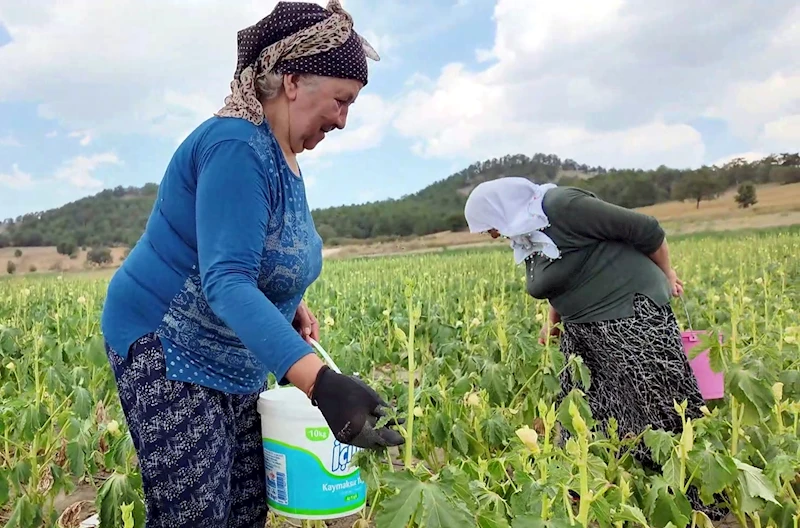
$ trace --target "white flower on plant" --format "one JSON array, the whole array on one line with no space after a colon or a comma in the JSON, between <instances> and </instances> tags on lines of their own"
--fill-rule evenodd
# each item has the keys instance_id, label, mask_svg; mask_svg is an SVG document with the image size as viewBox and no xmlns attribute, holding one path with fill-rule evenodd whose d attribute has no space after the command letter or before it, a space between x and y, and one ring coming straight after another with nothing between
<instances>
[{"instance_id":1,"label":"white flower on plant","mask_svg":"<svg viewBox=\"0 0 800 528\"><path fill-rule=\"evenodd\" d=\"M536 431L526 425L521 428L516 430L516 434L518 438L522 441L526 448L530 450L533 454L537 454L541 451L538 442L538 435Z\"/></svg>"},{"instance_id":2,"label":"white flower on plant","mask_svg":"<svg viewBox=\"0 0 800 528\"><path fill-rule=\"evenodd\" d=\"M5 365L6 369L13 371L15 370L16 366L13 361L11 361Z\"/></svg>"},{"instance_id":3,"label":"white flower on plant","mask_svg":"<svg viewBox=\"0 0 800 528\"><path fill-rule=\"evenodd\" d=\"M118 436L120 433L120 429L119 424L116 420L112 420L107 424L107 428L108 432L114 436Z\"/></svg>"},{"instance_id":4,"label":"white flower on plant","mask_svg":"<svg viewBox=\"0 0 800 528\"><path fill-rule=\"evenodd\" d=\"M87 302L86 298L84 296L80 296L77 300L78 303L82 305L85 305Z\"/></svg>"}]
</instances>

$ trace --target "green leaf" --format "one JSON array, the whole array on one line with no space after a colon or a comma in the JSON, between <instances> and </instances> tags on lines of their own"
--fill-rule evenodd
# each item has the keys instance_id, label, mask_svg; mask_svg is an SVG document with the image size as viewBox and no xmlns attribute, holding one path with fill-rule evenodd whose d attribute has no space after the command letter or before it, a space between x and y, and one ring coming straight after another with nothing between
<instances>
[{"instance_id":1,"label":"green leaf","mask_svg":"<svg viewBox=\"0 0 800 528\"><path fill-rule=\"evenodd\" d=\"M666 528L671 524L678 528L685 528L690 522L692 510L691 504L682 492L671 490L667 481L661 476L656 476L651 479L651 486L645 497L646 503L650 512L651 525L657 528Z\"/></svg>"},{"instance_id":2,"label":"green leaf","mask_svg":"<svg viewBox=\"0 0 800 528\"><path fill-rule=\"evenodd\" d=\"M2 507L8 502L10 494L10 488L8 478L8 470L0 467L0 510L2 510Z\"/></svg>"},{"instance_id":3,"label":"green leaf","mask_svg":"<svg viewBox=\"0 0 800 528\"><path fill-rule=\"evenodd\" d=\"M32 475L32 465L30 459L24 459L15 464L12 474L12 481L15 485L15 487L20 487L24 486L29 482Z\"/></svg>"},{"instance_id":4,"label":"green leaf","mask_svg":"<svg viewBox=\"0 0 800 528\"><path fill-rule=\"evenodd\" d=\"M598 524L602 527L610 527L613 519L612 508L605 496L602 496L593 500L590 505L590 512Z\"/></svg>"},{"instance_id":5,"label":"green leaf","mask_svg":"<svg viewBox=\"0 0 800 528\"><path fill-rule=\"evenodd\" d=\"M775 504L779 504L775 497L775 491L773 487L764 475L761 469L755 467L734 459L736 466L739 471L738 478L741 489L742 508L745 513L751 513L760 510L763 505L759 499Z\"/></svg>"},{"instance_id":6,"label":"green leaf","mask_svg":"<svg viewBox=\"0 0 800 528\"><path fill-rule=\"evenodd\" d=\"M28 495L24 494L17 498L14 507L8 520L3 528L28 528L41 525L42 517L42 513L41 506L38 506L32 502Z\"/></svg>"},{"instance_id":7,"label":"green leaf","mask_svg":"<svg viewBox=\"0 0 800 528\"><path fill-rule=\"evenodd\" d=\"M646 528L648 528L649 524L646 519L644 514L638 507L624 504L614 513L613 521L614 523L625 522L630 522L640 524Z\"/></svg>"},{"instance_id":8,"label":"green leaf","mask_svg":"<svg viewBox=\"0 0 800 528\"><path fill-rule=\"evenodd\" d=\"M405 471L388 474L385 479L387 484L391 487L397 489L397 493L381 501L381 508L375 519L376 525L388 528L406 528L413 518L417 525L429 528L444 528L474 526L475 521L463 505L450 501L438 484L430 481L424 482L415 478L410 472Z\"/></svg>"},{"instance_id":9,"label":"green leaf","mask_svg":"<svg viewBox=\"0 0 800 528\"><path fill-rule=\"evenodd\" d=\"M662 471L664 479L666 480L673 489L682 489L684 482L681 481L680 476L680 458L677 452L675 450L663 466Z\"/></svg>"},{"instance_id":10,"label":"green leaf","mask_svg":"<svg viewBox=\"0 0 800 528\"><path fill-rule=\"evenodd\" d=\"M460 423L455 423L452 428L452 432L453 442L454 446L459 453L465 456L469 455L469 440L468 436L466 432Z\"/></svg>"},{"instance_id":11,"label":"green leaf","mask_svg":"<svg viewBox=\"0 0 800 528\"><path fill-rule=\"evenodd\" d=\"M100 520L100 525L104 528L124 528L121 506L127 503L134 503L134 508L132 514L135 526L144 526L144 505L138 491L141 487L141 480L138 474L127 475L114 472L99 489L96 501Z\"/></svg>"},{"instance_id":12,"label":"green leaf","mask_svg":"<svg viewBox=\"0 0 800 528\"><path fill-rule=\"evenodd\" d=\"M693 516L695 517L697 528L715 528L713 521L704 513L699 511L693 511Z\"/></svg>"},{"instance_id":13,"label":"green leaf","mask_svg":"<svg viewBox=\"0 0 800 528\"><path fill-rule=\"evenodd\" d=\"M45 371L45 385L49 393L54 394L58 394L62 392L63 388L63 384L60 373L59 369L54 366L49 366Z\"/></svg>"},{"instance_id":14,"label":"green leaf","mask_svg":"<svg viewBox=\"0 0 800 528\"><path fill-rule=\"evenodd\" d=\"M487 361L484 367L481 380L481 386L486 389L491 403L497 406L505 404L509 394L509 385L510 375L508 369L505 365Z\"/></svg>"},{"instance_id":15,"label":"green leaf","mask_svg":"<svg viewBox=\"0 0 800 528\"><path fill-rule=\"evenodd\" d=\"M87 389L81 386L74 386L74 401L73 410L80 419L84 420L88 418L91 413L93 405L92 404L92 399L91 395Z\"/></svg>"},{"instance_id":16,"label":"green leaf","mask_svg":"<svg viewBox=\"0 0 800 528\"><path fill-rule=\"evenodd\" d=\"M525 516L515 517L512 522L511 528L576 528L579 524L570 524L569 519L552 519L544 522L541 518L534 515L523 515Z\"/></svg>"},{"instance_id":17,"label":"green leaf","mask_svg":"<svg viewBox=\"0 0 800 528\"><path fill-rule=\"evenodd\" d=\"M492 449L502 449L506 441L514 435L513 429L506 419L495 409L491 411L491 416L483 421L481 425L482 433L484 440L488 443L488 447Z\"/></svg>"},{"instance_id":18,"label":"green leaf","mask_svg":"<svg viewBox=\"0 0 800 528\"><path fill-rule=\"evenodd\" d=\"M781 453L768 462L764 470L764 475L778 488L782 487L783 482L789 482L793 481L800 471L800 459L791 456L784 453Z\"/></svg>"},{"instance_id":19,"label":"green leaf","mask_svg":"<svg viewBox=\"0 0 800 528\"><path fill-rule=\"evenodd\" d=\"M472 388L472 383L470 377L465 375L466 376L462 376L455 381L452 387L452 398L459 398L463 396L469 392Z\"/></svg>"},{"instance_id":20,"label":"green leaf","mask_svg":"<svg viewBox=\"0 0 800 528\"><path fill-rule=\"evenodd\" d=\"M714 501L714 495L718 494L735 483L737 476L737 468L733 458L726 453L720 453L713 450L709 444L701 450L696 449L691 452L689 458L689 471L695 474L695 484L699 488L701 499L706 503L711 505Z\"/></svg>"},{"instance_id":21,"label":"green leaf","mask_svg":"<svg viewBox=\"0 0 800 528\"><path fill-rule=\"evenodd\" d=\"M664 464L672 454L674 449L675 443L674 434L661 430L655 430L649 429L644 434L644 443L649 448L652 453L654 461L659 464Z\"/></svg>"},{"instance_id":22,"label":"green leaf","mask_svg":"<svg viewBox=\"0 0 800 528\"><path fill-rule=\"evenodd\" d=\"M437 447L445 447L449 438L449 432L451 429L451 421L447 415L442 411L437 411L430 422L429 432L434 442Z\"/></svg>"},{"instance_id":23,"label":"green leaf","mask_svg":"<svg viewBox=\"0 0 800 528\"><path fill-rule=\"evenodd\" d=\"M464 503L470 510L477 510L478 506L477 502L471 490L469 475L461 469L453 466L448 466L440 473L439 480L440 484L445 492L450 496L456 497Z\"/></svg>"},{"instance_id":24,"label":"green leaf","mask_svg":"<svg viewBox=\"0 0 800 528\"><path fill-rule=\"evenodd\" d=\"M783 396L785 399L796 400L800 400L800 370L785 370L779 374L779 381L783 383Z\"/></svg>"},{"instance_id":25,"label":"green leaf","mask_svg":"<svg viewBox=\"0 0 800 528\"><path fill-rule=\"evenodd\" d=\"M477 517L477 524L479 528L511 528L507 518L499 512L495 511L489 512L481 512Z\"/></svg>"},{"instance_id":26,"label":"green leaf","mask_svg":"<svg viewBox=\"0 0 800 528\"><path fill-rule=\"evenodd\" d=\"M571 402L574 402L581 416L590 430L594 428L596 423L592 416L588 403L582 393L577 389L573 389L563 400L559 406L557 412L557 418L564 428L568 430L573 435L577 435L572 422L572 418L569 413L569 406Z\"/></svg>"},{"instance_id":27,"label":"green leaf","mask_svg":"<svg viewBox=\"0 0 800 528\"><path fill-rule=\"evenodd\" d=\"M771 387L766 379L757 376L753 373L740 367L734 367L727 372L725 382L727 390L739 402L744 405L744 425L754 425L769 421L772 415L772 409L775 403L774 397Z\"/></svg>"},{"instance_id":28,"label":"green leaf","mask_svg":"<svg viewBox=\"0 0 800 528\"><path fill-rule=\"evenodd\" d=\"M83 476L85 469L85 447L82 441L75 440L68 442L66 450L67 458L69 464L70 472L76 476Z\"/></svg>"},{"instance_id":29,"label":"green leaf","mask_svg":"<svg viewBox=\"0 0 800 528\"><path fill-rule=\"evenodd\" d=\"M580 356L572 356L569 361L572 379L574 384L580 383L584 391L588 391L591 385L591 375L589 370Z\"/></svg>"}]
</instances>

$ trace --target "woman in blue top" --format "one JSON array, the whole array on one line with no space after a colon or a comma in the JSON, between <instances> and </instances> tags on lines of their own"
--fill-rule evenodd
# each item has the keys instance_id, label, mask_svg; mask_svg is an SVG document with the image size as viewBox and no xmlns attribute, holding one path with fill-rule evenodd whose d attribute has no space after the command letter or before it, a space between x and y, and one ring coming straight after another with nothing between
<instances>
[{"instance_id":1,"label":"woman in blue top","mask_svg":"<svg viewBox=\"0 0 800 528\"><path fill-rule=\"evenodd\" d=\"M142 471L148 527L264 527L267 510L260 423L255 405L271 371L281 384L294 383L318 406L339 442L370 449L403 444L403 439L393 428L373 428L387 403L358 379L332 372L313 352L307 338L318 338L317 322L302 300L305 292L322 270L322 245L312 220L296 155L317 145L330 130L345 128L348 110L367 81L367 57L378 60L377 54L352 28L352 18L333 0L324 8L312 3L279 2L271 14L238 34L238 64L224 108L193 131L177 149L166 170L144 233L110 283L101 321L107 350Z\"/></svg>"}]
</instances>

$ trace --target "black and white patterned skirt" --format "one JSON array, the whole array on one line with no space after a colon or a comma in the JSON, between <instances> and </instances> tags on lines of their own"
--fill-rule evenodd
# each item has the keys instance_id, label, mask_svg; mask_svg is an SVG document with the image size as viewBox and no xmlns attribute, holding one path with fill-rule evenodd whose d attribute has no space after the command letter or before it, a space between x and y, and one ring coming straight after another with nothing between
<instances>
[{"instance_id":1,"label":"black and white patterned skirt","mask_svg":"<svg viewBox=\"0 0 800 528\"><path fill-rule=\"evenodd\" d=\"M565 323L560 348L567 359L572 355L580 356L592 375L590 388L584 392L591 411L600 428L604 429L609 418L614 417L618 425L618 435L622 438L629 434L637 436L647 428L660 429L680 434L682 430L682 422L673 403L687 401L687 418L698 419L702 414L701 408L705 403L683 348L680 329L670 305L660 306L644 295L635 295L634 300L634 315L628 318L590 323ZM688 497L694 508L703 511L713 519L718 519L725 514L723 509L703 506L698 497L696 489L691 488ZM561 375L561 392L559 402L574 388L583 389L579 381L573 379L568 368ZM661 469L654 462L643 442L633 454L645 467L654 470ZM562 442L569 434L564 431Z\"/></svg>"},{"instance_id":2,"label":"black and white patterned skirt","mask_svg":"<svg viewBox=\"0 0 800 528\"><path fill-rule=\"evenodd\" d=\"M634 315L629 318L589 323L565 323L561 343L561 350L567 358L572 355L580 356L591 373L591 385L587 393L587 399L594 417L602 424L610 417L616 417L620 436L630 433L637 435L649 426L677 433L681 432L681 420L675 410L673 402L688 401L687 415L693 418L701 416L700 408L705 403L685 354L677 322L669 304L661 307L642 294L634 297ZM568 370L561 376L562 398L576 387Z\"/></svg>"}]
</instances>

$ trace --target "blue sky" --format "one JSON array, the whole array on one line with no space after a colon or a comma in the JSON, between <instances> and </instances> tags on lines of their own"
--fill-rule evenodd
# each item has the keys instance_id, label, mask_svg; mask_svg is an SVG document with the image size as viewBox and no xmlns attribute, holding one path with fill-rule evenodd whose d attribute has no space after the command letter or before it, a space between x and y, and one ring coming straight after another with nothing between
<instances>
[{"instance_id":1,"label":"blue sky","mask_svg":"<svg viewBox=\"0 0 800 528\"><path fill-rule=\"evenodd\" d=\"M757 0L660 3L657 10L649 0L344 0L344 7L353 14L357 30L367 37L382 56L380 63L371 63L370 82L351 111L347 129L333 133L314 150L299 158L309 184L309 199L313 208L402 196L478 161L510 153L552 153L587 164L611 167L689 167L800 149L800 12L796 0ZM158 182L179 140L222 105L235 64L235 32L266 15L275 1L169 0L43 0L28 3L0 0L0 203L0 219L48 209L110 187Z\"/></svg>"}]
</instances>

